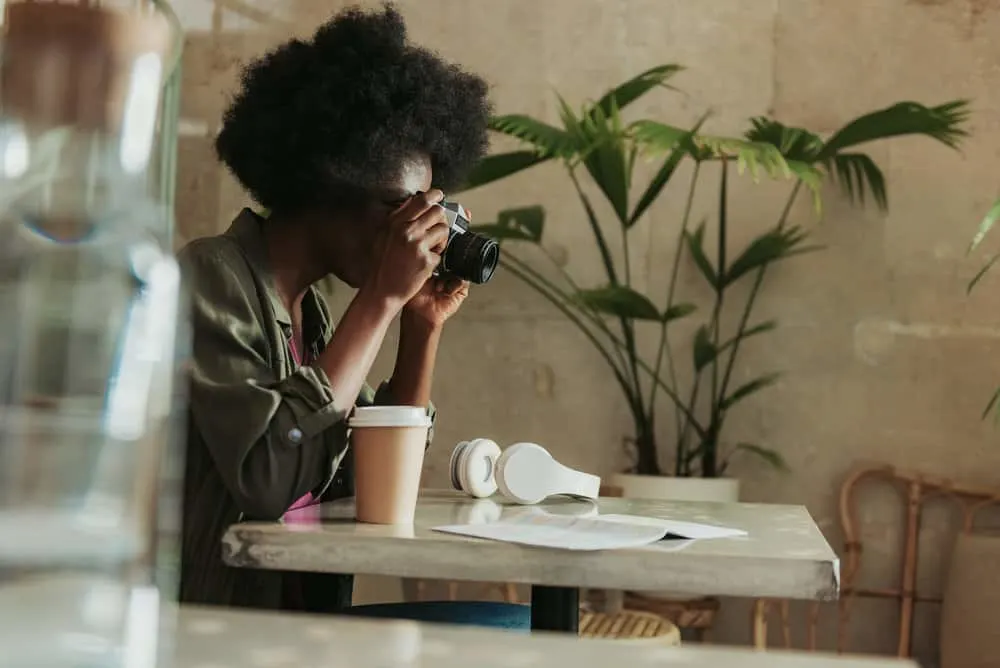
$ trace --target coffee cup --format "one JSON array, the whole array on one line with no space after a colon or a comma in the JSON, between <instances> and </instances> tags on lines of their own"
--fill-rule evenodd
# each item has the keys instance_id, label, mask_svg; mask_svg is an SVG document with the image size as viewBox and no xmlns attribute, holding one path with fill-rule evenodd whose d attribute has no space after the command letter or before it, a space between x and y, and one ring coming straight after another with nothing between
<instances>
[{"instance_id":1,"label":"coffee cup","mask_svg":"<svg viewBox=\"0 0 1000 668\"><path fill-rule=\"evenodd\" d=\"M356 408L348 423L355 470L356 519L362 522L378 524L413 524L428 433L431 421L425 408L408 406L372 406Z\"/></svg>"}]
</instances>

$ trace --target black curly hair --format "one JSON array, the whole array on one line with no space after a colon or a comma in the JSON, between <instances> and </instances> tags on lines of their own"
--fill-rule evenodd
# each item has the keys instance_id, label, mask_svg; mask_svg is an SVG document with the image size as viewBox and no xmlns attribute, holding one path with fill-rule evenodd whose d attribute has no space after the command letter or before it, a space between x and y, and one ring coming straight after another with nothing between
<instances>
[{"instance_id":1,"label":"black curly hair","mask_svg":"<svg viewBox=\"0 0 1000 668\"><path fill-rule=\"evenodd\" d=\"M242 87L225 113L223 126L215 144L217 155L255 200L272 211L291 211L318 204L338 189L358 193L381 187L393 179L406 159L429 156L435 186L446 191L460 185L475 162L484 155L488 146L487 122L491 112L486 81L409 42L403 17L392 4L385 4L380 11L364 11L356 6L340 12L319 28L310 41L292 40L250 64L243 73Z\"/></svg>"}]
</instances>

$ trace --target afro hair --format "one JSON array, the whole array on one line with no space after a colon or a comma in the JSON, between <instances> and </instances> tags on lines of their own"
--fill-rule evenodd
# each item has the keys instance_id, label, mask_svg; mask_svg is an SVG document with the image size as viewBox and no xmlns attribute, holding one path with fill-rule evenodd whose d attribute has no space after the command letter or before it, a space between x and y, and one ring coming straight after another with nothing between
<instances>
[{"instance_id":1,"label":"afro hair","mask_svg":"<svg viewBox=\"0 0 1000 668\"><path fill-rule=\"evenodd\" d=\"M342 11L320 27L310 41L292 40L250 64L244 71L241 88L226 111L215 149L220 159L259 204L273 211L287 211L314 205L340 187L347 192L363 192L390 184L405 160L425 156L430 159L435 187L447 190L458 187L488 148L488 122L491 112L486 81L409 42L403 17L390 3L369 13L356 7Z\"/></svg>"}]
</instances>

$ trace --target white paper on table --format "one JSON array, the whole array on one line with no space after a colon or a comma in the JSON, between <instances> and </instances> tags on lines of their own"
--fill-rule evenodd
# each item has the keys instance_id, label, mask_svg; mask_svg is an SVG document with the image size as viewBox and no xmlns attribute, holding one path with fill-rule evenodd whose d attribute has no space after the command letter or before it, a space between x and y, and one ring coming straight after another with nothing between
<instances>
[{"instance_id":1,"label":"white paper on table","mask_svg":"<svg viewBox=\"0 0 1000 668\"><path fill-rule=\"evenodd\" d=\"M667 539L668 543L681 543L677 548L683 547L690 543L682 535L674 534L656 520L652 522L635 521L629 516L602 516L587 518L548 514L516 514L492 523L473 525L453 525L434 527L433 531L533 546L580 551L589 551L634 548L648 546Z\"/></svg>"},{"instance_id":2,"label":"white paper on table","mask_svg":"<svg viewBox=\"0 0 1000 668\"><path fill-rule=\"evenodd\" d=\"M598 516L604 522L614 522L658 527L666 532L665 538L689 539L693 540L744 537L749 534L744 530L719 526L640 516L610 514Z\"/></svg>"}]
</instances>

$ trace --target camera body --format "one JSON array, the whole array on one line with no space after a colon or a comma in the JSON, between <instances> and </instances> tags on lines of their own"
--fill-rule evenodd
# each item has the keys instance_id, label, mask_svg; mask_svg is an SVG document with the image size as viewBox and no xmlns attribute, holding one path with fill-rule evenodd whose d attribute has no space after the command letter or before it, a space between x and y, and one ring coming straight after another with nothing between
<instances>
[{"instance_id":1,"label":"camera body","mask_svg":"<svg viewBox=\"0 0 1000 668\"><path fill-rule=\"evenodd\" d=\"M449 229L449 236L436 275L451 276L477 284L488 283L494 272L499 260L499 245L497 241L470 230L470 218L464 207L457 202L443 200L438 204L444 211Z\"/></svg>"}]
</instances>

